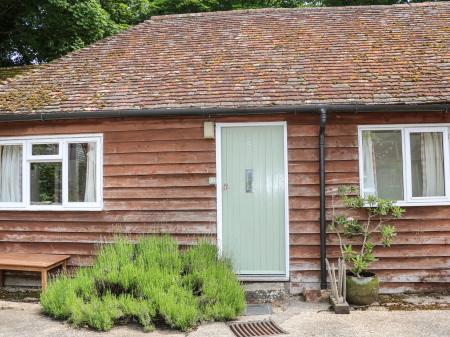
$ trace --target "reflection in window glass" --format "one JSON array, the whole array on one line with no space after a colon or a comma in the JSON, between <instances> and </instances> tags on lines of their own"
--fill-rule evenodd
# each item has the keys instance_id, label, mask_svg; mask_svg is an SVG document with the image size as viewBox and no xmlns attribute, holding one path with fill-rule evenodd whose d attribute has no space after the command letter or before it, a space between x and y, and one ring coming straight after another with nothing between
<instances>
[{"instance_id":1,"label":"reflection in window glass","mask_svg":"<svg viewBox=\"0 0 450 337\"><path fill-rule=\"evenodd\" d=\"M22 202L22 145L0 145L0 202Z\"/></svg>"},{"instance_id":2,"label":"reflection in window glass","mask_svg":"<svg viewBox=\"0 0 450 337\"><path fill-rule=\"evenodd\" d=\"M32 144L32 155L58 155L59 153L59 144Z\"/></svg>"},{"instance_id":3,"label":"reflection in window glass","mask_svg":"<svg viewBox=\"0 0 450 337\"><path fill-rule=\"evenodd\" d=\"M362 147L364 182L364 196L372 195L387 199L396 200L404 200L403 189L403 168L402 139L400 130L378 130L376 131L363 131L362 134L363 147Z\"/></svg>"},{"instance_id":4,"label":"reflection in window glass","mask_svg":"<svg viewBox=\"0 0 450 337\"><path fill-rule=\"evenodd\" d=\"M30 193L31 195L31 205L58 205L62 204L62 163L60 162L52 163L54 162L47 162L45 163L31 163L31 175L30 179L31 189Z\"/></svg>"},{"instance_id":5,"label":"reflection in window glass","mask_svg":"<svg viewBox=\"0 0 450 337\"><path fill-rule=\"evenodd\" d=\"M411 160L412 197L428 197L445 196L444 169L443 132L416 132L410 134Z\"/></svg>"},{"instance_id":6,"label":"reflection in window glass","mask_svg":"<svg viewBox=\"0 0 450 337\"><path fill-rule=\"evenodd\" d=\"M73 144L69 144L69 202L96 202L96 143L75 143Z\"/></svg>"}]
</instances>

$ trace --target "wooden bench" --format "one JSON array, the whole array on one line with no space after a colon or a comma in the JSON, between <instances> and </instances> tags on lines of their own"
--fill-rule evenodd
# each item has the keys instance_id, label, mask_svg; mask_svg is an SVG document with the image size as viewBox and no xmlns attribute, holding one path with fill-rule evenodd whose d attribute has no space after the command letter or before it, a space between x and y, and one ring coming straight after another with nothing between
<instances>
[{"instance_id":1,"label":"wooden bench","mask_svg":"<svg viewBox=\"0 0 450 337\"><path fill-rule=\"evenodd\" d=\"M27 271L34 272L41 272L41 284L42 290L45 290L47 286L47 279L48 271L57 267L61 266L65 272L67 266L67 262L70 257L69 255L36 254L3 253L0 253L0 287L4 286L3 271L6 270Z\"/></svg>"}]
</instances>

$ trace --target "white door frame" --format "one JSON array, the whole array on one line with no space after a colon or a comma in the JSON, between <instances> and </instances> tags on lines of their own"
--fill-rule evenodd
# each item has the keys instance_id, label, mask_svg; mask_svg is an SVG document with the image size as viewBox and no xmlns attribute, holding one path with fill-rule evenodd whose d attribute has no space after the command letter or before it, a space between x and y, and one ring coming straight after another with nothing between
<instances>
[{"instance_id":1,"label":"white door frame","mask_svg":"<svg viewBox=\"0 0 450 337\"><path fill-rule=\"evenodd\" d=\"M261 122L227 123L216 123L216 179L217 201L217 242L219 254L222 254L222 237L223 233L222 226L222 172L222 157L221 148L222 128L231 127L267 126L283 126L284 157L285 195L285 267L286 274L282 276L277 275L272 277L264 275L260 277L256 276L245 276L239 277L240 280L245 281L289 281L289 247L289 210L288 177L288 157L287 134L287 121L281 121L279 122Z\"/></svg>"}]
</instances>

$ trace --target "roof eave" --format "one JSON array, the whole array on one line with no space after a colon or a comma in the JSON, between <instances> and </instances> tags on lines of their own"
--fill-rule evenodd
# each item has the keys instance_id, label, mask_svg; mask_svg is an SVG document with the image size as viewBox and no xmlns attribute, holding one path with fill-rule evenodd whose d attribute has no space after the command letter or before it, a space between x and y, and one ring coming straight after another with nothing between
<instances>
[{"instance_id":1,"label":"roof eave","mask_svg":"<svg viewBox=\"0 0 450 337\"><path fill-rule=\"evenodd\" d=\"M225 107L197 107L175 108L150 108L146 109L98 110L66 112L46 112L24 113L0 113L0 122L33 121L65 120L70 119L101 118L147 117L201 116L206 117L238 115L276 114L289 113L319 113L320 109L324 109L328 112L351 113L368 112L446 112L450 111L450 103L444 103L404 104L308 104L283 105L261 106Z\"/></svg>"}]
</instances>

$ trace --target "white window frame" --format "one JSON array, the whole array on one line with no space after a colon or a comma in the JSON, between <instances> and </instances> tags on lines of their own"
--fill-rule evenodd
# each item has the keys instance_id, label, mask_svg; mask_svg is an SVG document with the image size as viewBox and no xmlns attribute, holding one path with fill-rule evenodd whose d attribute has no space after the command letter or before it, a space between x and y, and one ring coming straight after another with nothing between
<instances>
[{"instance_id":1,"label":"white window frame","mask_svg":"<svg viewBox=\"0 0 450 337\"><path fill-rule=\"evenodd\" d=\"M61 161L62 159L62 141L57 141L49 139L35 140L34 139L27 142L26 141L27 147L27 158L31 161L38 162L57 161ZM32 149L33 145L39 145L41 144L57 144L58 146L58 154L54 155L33 155L32 153Z\"/></svg>"},{"instance_id":2,"label":"white window frame","mask_svg":"<svg viewBox=\"0 0 450 337\"><path fill-rule=\"evenodd\" d=\"M449 137L449 132L450 124L399 124L397 125L370 125L358 126L358 143L359 165L360 196L363 196L364 186L364 182L362 136L362 131L400 131L402 140L403 176L403 190L404 200L397 201L395 205L404 206L423 206L450 205L450 160ZM444 168L445 190L445 196L441 197L412 197L412 190L411 161L410 134L417 132L443 132Z\"/></svg>"},{"instance_id":3,"label":"white window frame","mask_svg":"<svg viewBox=\"0 0 450 337\"><path fill-rule=\"evenodd\" d=\"M43 211L68 211L72 210L83 211L99 211L103 209L103 134L72 134L68 135L34 136L0 138L0 145L22 145L22 202L18 203L0 202L0 210ZM96 143L96 202L68 202L68 196L69 167L68 162L68 144L75 143ZM31 164L40 162L62 162L62 205L31 205L30 192L31 188L30 184ZM59 143L59 151L58 155L32 155L32 144L44 144L46 143Z\"/></svg>"}]
</instances>

